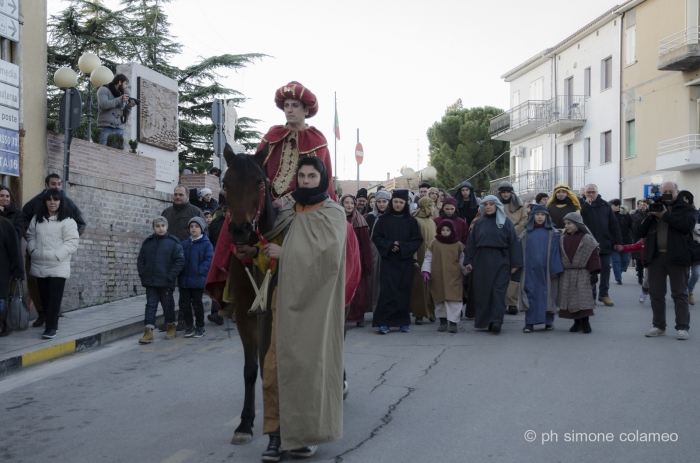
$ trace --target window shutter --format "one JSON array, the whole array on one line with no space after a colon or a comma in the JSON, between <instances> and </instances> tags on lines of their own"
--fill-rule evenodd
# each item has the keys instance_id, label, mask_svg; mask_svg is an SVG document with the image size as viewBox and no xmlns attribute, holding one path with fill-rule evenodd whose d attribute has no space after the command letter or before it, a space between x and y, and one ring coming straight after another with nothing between
<instances>
[{"instance_id":1,"label":"window shutter","mask_svg":"<svg viewBox=\"0 0 700 463\"><path fill-rule=\"evenodd\" d=\"M605 163L609 163L612 162L612 134L610 131L605 133Z\"/></svg>"},{"instance_id":2,"label":"window shutter","mask_svg":"<svg viewBox=\"0 0 700 463\"><path fill-rule=\"evenodd\" d=\"M609 58L605 60L605 89L613 87L612 86L612 58Z\"/></svg>"}]
</instances>

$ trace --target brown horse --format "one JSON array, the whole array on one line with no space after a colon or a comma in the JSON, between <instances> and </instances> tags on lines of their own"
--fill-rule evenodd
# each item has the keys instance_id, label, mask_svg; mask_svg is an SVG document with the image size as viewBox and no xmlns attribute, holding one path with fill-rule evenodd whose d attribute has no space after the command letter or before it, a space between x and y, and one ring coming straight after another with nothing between
<instances>
[{"instance_id":1,"label":"brown horse","mask_svg":"<svg viewBox=\"0 0 700 463\"><path fill-rule=\"evenodd\" d=\"M276 211L272 205L269 183L263 167L269 148L267 144L254 155L236 154L227 144L224 153L228 168L224 177L223 184L226 190L226 199L230 216L228 229L232 242L238 246L246 245L253 246L259 241L257 232L264 234L274 226ZM264 315L252 316L247 314L256 296L255 291L246 273L244 264L233 255L229 268L229 285L233 303L236 325L244 348L244 368L245 396L240 425L235 429L231 444L245 444L252 441L255 412L255 386L259 365L261 375L265 355L270 344L271 326L271 316L269 312ZM263 277L252 264L247 264L250 271L258 277L258 285Z\"/></svg>"}]
</instances>

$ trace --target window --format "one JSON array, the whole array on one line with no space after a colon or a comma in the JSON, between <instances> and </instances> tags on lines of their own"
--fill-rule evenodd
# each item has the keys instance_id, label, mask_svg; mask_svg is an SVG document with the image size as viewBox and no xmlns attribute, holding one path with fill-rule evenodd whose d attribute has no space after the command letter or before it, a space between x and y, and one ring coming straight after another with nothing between
<instances>
[{"instance_id":1,"label":"window","mask_svg":"<svg viewBox=\"0 0 700 463\"><path fill-rule=\"evenodd\" d=\"M542 164L543 150L543 146L538 146L530 150L531 158L531 170L542 171L543 167Z\"/></svg>"},{"instance_id":2,"label":"window","mask_svg":"<svg viewBox=\"0 0 700 463\"><path fill-rule=\"evenodd\" d=\"M530 83L530 100L543 100L543 96L544 78L542 77Z\"/></svg>"},{"instance_id":3,"label":"window","mask_svg":"<svg viewBox=\"0 0 700 463\"><path fill-rule=\"evenodd\" d=\"M514 108L520 105L520 95L519 91L515 91L513 94L512 101L512 108Z\"/></svg>"},{"instance_id":4,"label":"window","mask_svg":"<svg viewBox=\"0 0 700 463\"><path fill-rule=\"evenodd\" d=\"M591 93L591 68L589 67L585 69L584 70L584 96L586 97L590 97Z\"/></svg>"},{"instance_id":5,"label":"window","mask_svg":"<svg viewBox=\"0 0 700 463\"><path fill-rule=\"evenodd\" d=\"M606 59L601 62L601 91L608 89L612 87L612 57Z\"/></svg>"},{"instance_id":6,"label":"window","mask_svg":"<svg viewBox=\"0 0 700 463\"><path fill-rule=\"evenodd\" d=\"M626 158L631 158L636 156L636 144L635 140L636 136L636 129L635 120L627 121L627 145Z\"/></svg>"},{"instance_id":7,"label":"window","mask_svg":"<svg viewBox=\"0 0 700 463\"><path fill-rule=\"evenodd\" d=\"M626 29L625 34L625 40L626 44L625 51L626 49L625 60L625 64L630 65L636 62L636 49L635 51L636 43L636 25L630 27Z\"/></svg>"},{"instance_id":8,"label":"window","mask_svg":"<svg viewBox=\"0 0 700 463\"><path fill-rule=\"evenodd\" d=\"M601 134L601 164L612 163L612 131L608 131Z\"/></svg>"},{"instance_id":9,"label":"window","mask_svg":"<svg viewBox=\"0 0 700 463\"><path fill-rule=\"evenodd\" d=\"M520 173L520 163L521 157L517 156L518 152L521 149L519 148L518 147L516 151L511 153L511 175L516 176Z\"/></svg>"},{"instance_id":10,"label":"window","mask_svg":"<svg viewBox=\"0 0 700 463\"><path fill-rule=\"evenodd\" d=\"M585 138L583 142L584 152L584 164L586 168L590 168L591 155L590 152L590 136L589 138Z\"/></svg>"}]
</instances>

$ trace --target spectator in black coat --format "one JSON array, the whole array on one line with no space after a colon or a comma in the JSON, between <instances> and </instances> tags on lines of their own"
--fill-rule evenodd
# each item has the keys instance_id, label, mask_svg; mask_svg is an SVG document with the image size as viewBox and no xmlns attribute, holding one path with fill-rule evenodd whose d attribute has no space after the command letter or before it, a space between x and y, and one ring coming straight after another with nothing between
<instances>
[{"instance_id":1,"label":"spectator in black coat","mask_svg":"<svg viewBox=\"0 0 700 463\"><path fill-rule=\"evenodd\" d=\"M691 235L697 222L695 206L685 202L679 194L679 187L673 182L666 182L661 185L662 211L652 211L639 225L637 231L637 238L645 238L644 260L648 270L650 299L653 313L653 328L646 333L647 338L665 335L666 323L666 309L665 296L667 291L666 280L670 280L671 296L674 302L675 316L675 329L678 330L677 339L682 340L688 339L689 321L690 320L688 294L688 270L694 260L693 251L695 247Z\"/></svg>"},{"instance_id":2,"label":"spectator in black coat","mask_svg":"<svg viewBox=\"0 0 700 463\"><path fill-rule=\"evenodd\" d=\"M153 342L153 331L156 319L156 314L159 301L163 308L167 330L166 339L174 339L176 334L173 291L177 285L177 277L186 264L180 240L168 232L168 220L160 216L153 220L154 233L145 239L142 245L137 262L138 273L142 283L146 290L147 301L145 310L144 335L138 342L144 344Z\"/></svg>"},{"instance_id":3,"label":"spectator in black coat","mask_svg":"<svg viewBox=\"0 0 700 463\"><path fill-rule=\"evenodd\" d=\"M10 189L4 186L0 186L0 217L3 217L12 222L14 228L17 234L18 242L23 237L25 232L22 212L16 205Z\"/></svg>"},{"instance_id":4,"label":"spectator in black coat","mask_svg":"<svg viewBox=\"0 0 700 463\"><path fill-rule=\"evenodd\" d=\"M585 224L589 229L600 246L599 250L601 265L598 300L602 302L607 306L613 306L614 302L609 298L609 285L611 262L611 255L614 250L614 246L623 244L619 224L609 203L600 196L596 185L590 184L585 187L585 194L586 198L582 205L581 215ZM596 296L596 289L594 285L593 290L594 299Z\"/></svg>"},{"instance_id":5,"label":"spectator in black coat","mask_svg":"<svg viewBox=\"0 0 700 463\"><path fill-rule=\"evenodd\" d=\"M25 278L24 265L22 260L18 237L12 223L4 217L0 217L0 261L3 265L0 265L0 336L3 337L9 335L11 331L7 328L5 321L7 313L8 301L11 280L22 280Z\"/></svg>"},{"instance_id":6,"label":"spectator in black coat","mask_svg":"<svg viewBox=\"0 0 700 463\"><path fill-rule=\"evenodd\" d=\"M622 237L623 245L633 244L632 227L632 221L626 206L623 206L619 199L612 199L609 203L618 222ZM630 261L630 253L613 251L611 254L611 260L613 272L617 284L622 285L622 277L621 273L626 271Z\"/></svg>"}]
</instances>

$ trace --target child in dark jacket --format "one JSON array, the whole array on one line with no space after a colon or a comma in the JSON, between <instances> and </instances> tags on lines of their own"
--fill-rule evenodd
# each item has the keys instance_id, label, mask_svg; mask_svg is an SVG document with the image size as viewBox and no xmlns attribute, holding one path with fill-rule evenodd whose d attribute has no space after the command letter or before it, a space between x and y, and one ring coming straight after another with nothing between
<instances>
[{"instance_id":1,"label":"child in dark jacket","mask_svg":"<svg viewBox=\"0 0 700 463\"><path fill-rule=\"evenodd\" d=\"M203 295L205 283L214 254L214 249L206 234L206 225L204 219L197 217L192 217L189 222L190 237L181 242L185 260L185 264L179 276L178 285L180 294L179 307L183 311L186 324L185 337L203 337L205 332L204 325ZM196 323L196 327L193 327L193 309Z\"/></svg>"},{"instance_id":2,"label":"child in dark jacket","mask_svg":"<svg viewBox=\"0 0 700 463\"><path fill-rule=\"evenodd\" d=\"M142 245L137 262L138 271L142 284L146 289L147 301L145 311L145 328L143 337L139 339L139 343L145 344L154 342L153 333L158 305L162 304L167 328L165 339L172 339L176 337L173 291L177 284L177 278L185 263L181 244L175 236L168 233L168 221L160 215L153 220L154 234L148 236Z\"/></svg>"}]
</instances>

